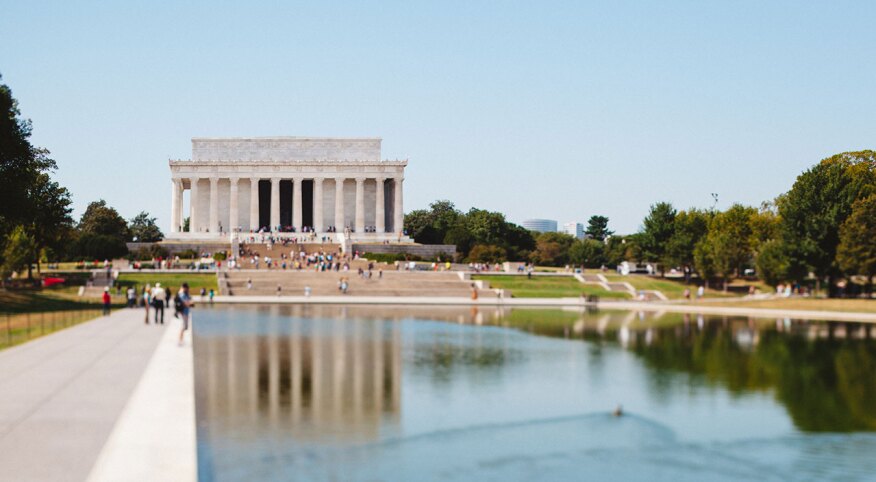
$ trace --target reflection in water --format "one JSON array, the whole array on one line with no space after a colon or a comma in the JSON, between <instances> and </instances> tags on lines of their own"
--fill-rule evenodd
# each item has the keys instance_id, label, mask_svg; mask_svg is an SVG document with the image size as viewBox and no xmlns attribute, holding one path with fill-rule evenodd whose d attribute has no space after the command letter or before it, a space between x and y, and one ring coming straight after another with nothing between
<instances>
[{"instance_id":1,"label":"reflection in water","mask_svg":"<svg viewBox=\"0 0 876 482\"><path fill-rule=\"evenodd\" d=\"M381 426L397 420L400 409L401 360L398 326L378 322L304 319L292 324L281 324L274 320L262 323L238 316L221 331L200 328L195 345L196 365L207 370L199 370L196 378L199 409L203 406L203 418L211 420L210 431L237 434L255 433L279 439L350 441L374 440Z\"/></svg>"},{"instance_id":2,"label":"reflection in water","mask_svg":"<svg viewBox=\"0 0 876 482\"><path fill-rule=\"evenodd\" d=\"M821 473L824 456L810 453L813 447L832 447L833 475L858 475L874 468L867 450L852 451L847 445L876 448L876 437L868 433L809 436L808 432L876 432L876 326L851 323L828 323L659 313L544 309L293 306L203 308L195 325L195 359L200 479L205 480L285 480L293 470L299 479L379 480L478 479L480 474L500 479L574 478L582 465L602 471L614 470L623 458L623 478L641 478L655 469L669 470L656 460L673 460L673 476L721 472L726 477L756 477L771 472L777 479L800 473ZM632 413L617 420L606 415L620 400Z\"/></svg>"}]
</instances>

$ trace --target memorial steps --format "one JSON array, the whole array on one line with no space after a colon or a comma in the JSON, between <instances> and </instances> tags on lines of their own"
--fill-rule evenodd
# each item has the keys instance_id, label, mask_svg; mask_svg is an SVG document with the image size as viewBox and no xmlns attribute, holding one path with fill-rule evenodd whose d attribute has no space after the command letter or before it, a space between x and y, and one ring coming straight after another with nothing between
<instances>
[{"instance_id":1,"label":"memorial steps","mask_svg":"<svg viewBox=\"0 0 876 482\"><path fill-rule=\"evenodd\" d=\"M377 270L372 271L371 279L362 278L354 271L331 271L321 272L301 270L262 269L260 270L231 271L224 273L220 282L222 294L234 296L276 296L280 287L280 295L305 295L305 288L310 287L310 296L335 296L339 294L338 285L341 277L347 278L349 286L346 294L353 296L404 296L458 297L468 298L472 295L471 281L461 279L457 272L428 272L384 271L381 279ZM496 297L496 292L483 284L484 288L477 289L479 297ZM252 281L252 289L247 288L248 279Z\"/></svg>"}]
</instances>

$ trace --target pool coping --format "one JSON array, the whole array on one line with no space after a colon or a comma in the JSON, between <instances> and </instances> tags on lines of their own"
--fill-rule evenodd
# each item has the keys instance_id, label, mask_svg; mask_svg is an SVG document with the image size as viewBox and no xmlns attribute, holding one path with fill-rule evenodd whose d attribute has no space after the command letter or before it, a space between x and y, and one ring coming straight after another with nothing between
<instances>
[{"instance_id":1,"label":"pool coping","mask_svg":"<svg viewBox=\"0 0 876 482\"><path fill-rule=\"evenodd\" d=\"M171 317L171 321L166 329L153 355L97 459L87 480L94 482L103 481L118 481L171 480L184 482L197 480L197 454L193 356L191 330L187 330L182 346L177 342L181 321Z\"/></svg>"},{"instance_id":2,"label":"pool coping","mask_svg":"<svg viewBox=\"0 0 876 482\"><path fill-rule=\"evenodd\" d=\"M481 298L476 300L459 297L400 297L330 296L215 296L212 303L225 304L333 304L356 305L421 305L512 307L530 307L589 308L718 315L759 317L768 318L787 318L818 321L840 321L876 323L876 313L848 312L809 310L792 310L764 308L716 306L661 303L638 301L609 301L587 302L579 298ZM205 298L198 298L199 303L210 303Z\"/></svg>"}]
</instances>

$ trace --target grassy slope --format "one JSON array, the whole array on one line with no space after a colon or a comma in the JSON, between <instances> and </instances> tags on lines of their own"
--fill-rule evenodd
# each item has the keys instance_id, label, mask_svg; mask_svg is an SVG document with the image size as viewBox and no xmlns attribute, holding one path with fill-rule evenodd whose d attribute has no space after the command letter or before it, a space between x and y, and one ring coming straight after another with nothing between
<instances>
[{"instance_id":1,"label":"grassy slope","mask_svg":"<svg viewBox=\"0 0 876 482\"><path fill-rule=\"evenodd\" d=\"M504 289L510 292L513 297L522 298L541 297L548 298L571 297L579 297L582 293L588 295L594 295L604 298L630 298L626 293L613 292L607 291L595 285L587 285L581 283L573 277L557 277L535 276L531 279L521 276L497 275L474 275L471 279L487 281L492 288Z\"/></svg>"},{"instance_id":2,"label":"grassy slope","mask_svg":"<svg viewBox=\"0 0 876 482\"><path fill-rule=\"evenodd\" d=\"M208 290L218 288L217 278L215 273L121 273L117 282L122 286L124 290L133 285L139 289L148 284L153 285L158 282L174 291L178 290L182 283L187 282L193 292L197 293L202 287Z\"/></svg>"}]
</instances>

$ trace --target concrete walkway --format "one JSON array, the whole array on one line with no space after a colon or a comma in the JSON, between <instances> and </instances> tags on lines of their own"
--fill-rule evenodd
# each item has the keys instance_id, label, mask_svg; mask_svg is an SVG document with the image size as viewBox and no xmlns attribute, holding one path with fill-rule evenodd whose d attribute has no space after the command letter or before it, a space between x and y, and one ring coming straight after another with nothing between
<instances>
[{"instance_id":1,"label":"concrete walkway","mask_svg":"<svg viewBox=\"0 0 876 482\"><path fill-rule=\"evenodd\" d=\"M117 311L111 315L75 326L0 352L0 481L32 481L83 480L87 477L122 411L138 383L165 331L162 327L143 324L144 311L139 309Z\"/></svg>"},{"instance_id":2,"label":"concrete walkway","mask_svg":"<svg viewBox=\"0 0 876 482\"><path fill-rule=\"evenodd\" d=\"M461 297L412 297L358 296L215 296L214 303L241 304L251 303L262 304L268 303L289 304L341 304L364 305L408 305L425 306L432 305L455 306L474 306L545 307L567 308L571 307L663 312L780 318L787 318L807 320L845 321L876 323L876 313L839 312L833 311L768 309L761 308L695 305L677 303L634 301L601 301L597 303L584 302L581 298L482 298L477 300Z\"/></svg>"}]
</instances>

